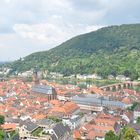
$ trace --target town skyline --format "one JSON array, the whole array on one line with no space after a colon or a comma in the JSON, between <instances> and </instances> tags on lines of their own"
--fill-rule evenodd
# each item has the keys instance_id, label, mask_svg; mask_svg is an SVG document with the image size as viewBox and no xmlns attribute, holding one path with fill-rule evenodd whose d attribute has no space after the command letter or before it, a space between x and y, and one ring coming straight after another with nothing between
<instances>
[{"instance_id":1,"label":"town skyline","mask_svg":"<svg viewBox=\"0 0 140 140\"><path fill-rule=\"evenodd\" d=\"M140 13L140 0L130 1L132 0L38 0L0 0L0 140L140 140Z\"/></svg>"}]
</instances>

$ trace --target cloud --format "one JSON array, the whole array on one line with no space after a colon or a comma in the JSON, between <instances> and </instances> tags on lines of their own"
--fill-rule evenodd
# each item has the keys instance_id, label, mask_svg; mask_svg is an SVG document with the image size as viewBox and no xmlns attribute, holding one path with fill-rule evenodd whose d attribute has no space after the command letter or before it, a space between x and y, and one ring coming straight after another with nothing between
<instances>
[{"instance_id":1,"label":"cloud","mask_svg":"<svg viewBox=\"0 0 140 140\"><path fill-rule=\"evenodd\" d=\"M16 59L36 51L47 50L58 45L74 36L85 33L95 30L104 26L115 24L133 23L140 22L140 8L139 10L140 1L138 0L133 1L129 0L68 0L1 0L0 3L0 43L2 47L0 54L0 59ZM17 55L17 49L19 52Z\"/></svg>"},{"instance_id":2,"label":"cloud","mask_svg":"<svg viewBox=\"0 0 140 140\"><path fill-rule=\"evenodd\" d=\"M5 0L5 1L8 5L11 1L12 0Z\"/></svg>"},{"instance_id":3,"label":"cloud","mask_svg":"<svg viewBox=\"0 0 140 140\"><path fill-rule=\"evenodd\" d=\"M50 45L52 47L61 43L74 36L84 33L96 30L104 26L97 25L91 26L87 26L80 24L76 25L68 24L64 24L64 23L60 21L60 23L56 22L56 24L52 23L34 24L30 25L26 24L16 24L13 28L16 33L20 36L26 39L29 39L38 41L43 42L47 45ZM55 17L60 18L60 17L55 16Z\"/></svg>"}]
</instances>

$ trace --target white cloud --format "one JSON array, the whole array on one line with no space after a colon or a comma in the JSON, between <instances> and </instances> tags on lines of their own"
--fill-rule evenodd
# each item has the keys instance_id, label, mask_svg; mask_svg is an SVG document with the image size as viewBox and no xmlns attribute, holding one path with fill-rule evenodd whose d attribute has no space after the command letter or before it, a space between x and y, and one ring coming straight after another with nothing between
<instances>
[{"instance_id":1,"label":"white cloud","mask_svg":"<svg viewBox=\"0 0 140 140\"><path fill-rule=\"evenodd\" d=\"M25 38L35 40L39 40L37 41L43 42L47 45L50 45L50 47L54 47L54 46L59 44L74 36L85 33L96 30L102 27L102 26L97 25L89 26L87 24L87 26L80 24L76 25L68 24L63 25L65 24L61 22L59 23L57 22L56 24L52 23L35 24L31 25L25 24L17 24L13 27L14 31L22 37ZM55 17L57 17L56 15Z\"/></svg>"},{"instance_id":2,"label":"white cloud","mask_svg":"<svg viewBox=\"0 0 140 140\"><path fill-rule=\"evenodd\" d=\"M11 1L12 0L5 0L5 2L9 4Z\"/></svg>"},{"instance_id":3,"label":"white cloud","mask_svg":"<svg viewBox=\"0 0 140 140\"><path fill-rule=\"evenodd\" d=\"M129 0L85 0L0 0L0 40L1 48L0 55L0 59L14 58L16 59L21 56L24 56L33 52L37 51L46 50L56 46L67 40L74 36L95 30L103 26L114 24L131 23L140 22L140 9L139 11L140 0L131 1ZM21 53L16 54L17 50Z\"/></svg>"}]
</instances>

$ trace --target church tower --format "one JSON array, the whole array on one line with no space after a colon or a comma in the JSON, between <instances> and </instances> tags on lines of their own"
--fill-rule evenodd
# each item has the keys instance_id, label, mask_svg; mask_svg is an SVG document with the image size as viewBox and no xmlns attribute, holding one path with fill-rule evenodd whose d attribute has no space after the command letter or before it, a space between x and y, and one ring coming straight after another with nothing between
<instances>
[{"instance_id":1,"label":"church tower","mask_svg":"<svg viewBox=\"0 0 140 140\"><path fill-rule=\"evenodd\" d=\"M35 85L38 85L39 84L38 71L36 66L33 71L33 81Z\"/></svg>"}]
</instances>

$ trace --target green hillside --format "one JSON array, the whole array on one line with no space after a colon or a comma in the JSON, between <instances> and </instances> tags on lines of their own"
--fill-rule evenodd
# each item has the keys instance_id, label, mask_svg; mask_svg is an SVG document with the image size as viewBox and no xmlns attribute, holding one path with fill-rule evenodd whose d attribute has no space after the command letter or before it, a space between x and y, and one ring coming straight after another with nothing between
<instances>
[{"instance_id":1,"label":"green hillside","mask_svg":"<svg viewBox=\"0 0 140 140\"><path fill-rule=\"evenodd\" d=\"M11 64L13 71L25 71L30 69L36 66L42 69L46 69L50 71L58 72L62 73L66 75L74 74L78 73L85 74L97 73L104 77L110 74L124 74L134 79L140 76L140 24L130 24L132 25L127 25L115 26L105 27L94 32L92 32L82 35L75 37L52 49L48 51L34 53L24 58L24 60L18 60Z\"/></svg>"}]
</instances>

